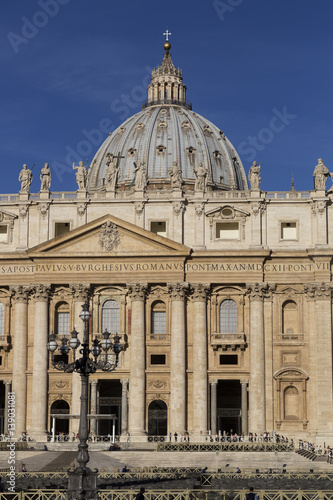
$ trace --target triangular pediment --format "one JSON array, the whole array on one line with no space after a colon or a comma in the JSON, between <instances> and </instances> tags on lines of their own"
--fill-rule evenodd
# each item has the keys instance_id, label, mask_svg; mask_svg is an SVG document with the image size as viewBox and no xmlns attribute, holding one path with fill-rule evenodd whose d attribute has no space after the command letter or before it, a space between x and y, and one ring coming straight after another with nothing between
<instances>
[{"instance_id":1,"label":"triangular pediment","mask_svg":"<svg viewBox=\"0 0 333 500\"><path fill-rule=\"evenodd\" d=\"M251 214L250 213L246 211L239 208L236 208L228 204L224 205L222 205L209 211L204 214L208 217L211 217L223 219L230 219L249 216Z\"/></svg>"},{"instance_id":2,"label":"triangular pediment","mask_svg":"<svg viewBox=\"0 0 333 500\"><path fill-rule=\"evenodd\" d=\"M60 256L76 256L90 255L94 256L99 255L106 256L159 255L167 254L178 255L188 255L190 252L190 248L129 223L111 215L106 215L69 232L32 248L27 253L34 256L49 254L56 254Z\"/></svg>"}]
</instances>

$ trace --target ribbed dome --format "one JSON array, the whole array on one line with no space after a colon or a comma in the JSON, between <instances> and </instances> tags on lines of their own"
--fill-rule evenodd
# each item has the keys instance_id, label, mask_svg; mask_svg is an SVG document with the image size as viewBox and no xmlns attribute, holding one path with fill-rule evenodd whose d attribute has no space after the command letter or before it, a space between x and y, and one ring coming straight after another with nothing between
<instances>
[{"instance_id":1,"label":"ribbed dome","mask_svg":"<svg viewBox=\"0 0 333 500\"><path fill-rule=\"evenodd\" d=\"M94 157L88 176L88 187L90 191L103 188L107 182L107 170L111 158L119 156L117 174L117 189L125 189L133 184L135 164L144 162L147 173L147 190L170 187L170 172L173 162L177 162L181 172L183 189L193 189L196 177L195 171L201 162L207 173L206 184L207 190L218 189L227 190L231 189L244 190L248 189L245 171L238 154L224 134L209 121L191 110L191 104L186 101L186 87L183 83L181 70L176 70L173 64L168 50L166 50L161 66L152 72L151 82L148 88L148 100L143 107L143 111L129 118L107 138Z\"/></svg>"}]
</instances>

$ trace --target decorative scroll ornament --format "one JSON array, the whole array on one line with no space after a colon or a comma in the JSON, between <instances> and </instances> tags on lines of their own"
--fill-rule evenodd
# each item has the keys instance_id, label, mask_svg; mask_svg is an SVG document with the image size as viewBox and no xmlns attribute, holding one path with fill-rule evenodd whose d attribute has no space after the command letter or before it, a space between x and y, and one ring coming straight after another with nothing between
<instances>
[{"instance_id":1,"label":"decorative scroll ornament","mask_svg":"<svg viewBox=\"0 0 333 500\"><path fill-rule=\"evenodd\" d=\"M102 250L110 251L117 247L120 241L121 236L118 230L116 225L110 221L108 221L102 225L99 238L99 243Z\"/></svg>"}]
</instances>

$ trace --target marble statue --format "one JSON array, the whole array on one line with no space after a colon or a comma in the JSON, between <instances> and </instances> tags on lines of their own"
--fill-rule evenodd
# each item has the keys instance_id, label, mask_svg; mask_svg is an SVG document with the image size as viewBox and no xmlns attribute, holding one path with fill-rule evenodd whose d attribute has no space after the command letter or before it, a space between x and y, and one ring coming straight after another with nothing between
<instances>
[{"instance_id":1,"label":"marble statue","mask_svg":"<svg viewBox=\"0 0 333 500\"><path fill-rule=\"evenodd\" d=\"M21 182L21 188L20 192L23 193L29 193L31 183L32 183L33 176L32 175L32 170L28 169L26 164L24 164L22 169L19 175L19 182Z\"/></svg>"},{"instance_id":2,"label":"marble statue","mask_svg":"<svg viewBox=\"0 0 333 500\"><path fill-rule=\"evenodd\" d=\"M51 181L51 173L50 168L48 163L45 163L44 167L41 170L40 174L41 186L40 190L43 191L49 190L50 189Z\"/></svg>"},{"instance_id":3,"label":"marble statue","mask_svg":"<svg viewBox=\"0 0 333 500\"><path fill-rule=\"evenodd\" d=\"M261 171L260 166L259 164L258 166L256 161L255 160L250 168L248 177L251 185L251 189L259 189L260 187L260 183L261 179L260 175Z\"/></svg>"},{"instance_id":4,"label":"marble statue","mask_svg":"<svg viewBox=\"0 0 333 500\"><path fill-rule=\"evenodd\" d=\"M87 181L87 170L85 166L83 165L83 161L80 161L78 166L75 166L75 161L73 164L73 170L77 170L76 175L76 181L78 185L79 190L82 190L86 189Z\"/></svg>"}]
</instances>

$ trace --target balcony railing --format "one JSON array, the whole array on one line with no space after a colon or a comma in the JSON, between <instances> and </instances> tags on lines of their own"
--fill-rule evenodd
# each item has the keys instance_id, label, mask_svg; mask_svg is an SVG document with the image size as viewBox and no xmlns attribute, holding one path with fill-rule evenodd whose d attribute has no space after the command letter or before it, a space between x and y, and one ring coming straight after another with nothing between
<instances>
[{"instance_id":1,"label":"balcony railing","mask_svg":"<svg viewBox=\"0 0 333 500\"><path fill-rule=\"evenodd\" d=\"M181 101L170 99L159 99L161 100L151 101L145 100L142 105L142 110L146 109L148 107L156 105L161 105L165 104L170 105L170 104L175 105L186 107L187 109L192 110L192 103L186 100L185 101Z\"/></svg>"},{"instance_id":2,"label":"balcony railing","mask_svg":"<svg viewBox=\"0 0 333 500\"><path fill-rule=\"evenodd\" d=\"M213 333L211 336L211 344L214 350L217 350L218 348L222 348L222 350L227 350L229 347L233 350L239 349L244 351L246 344L246 337L244 333Z\"/></svg>"}]
</instances>

